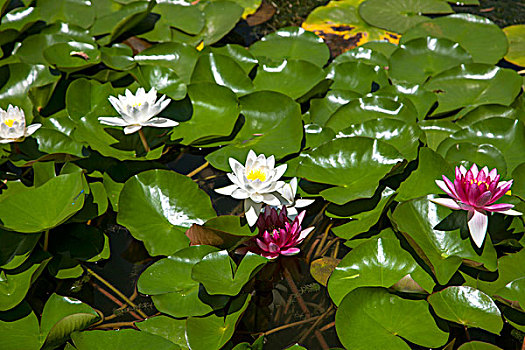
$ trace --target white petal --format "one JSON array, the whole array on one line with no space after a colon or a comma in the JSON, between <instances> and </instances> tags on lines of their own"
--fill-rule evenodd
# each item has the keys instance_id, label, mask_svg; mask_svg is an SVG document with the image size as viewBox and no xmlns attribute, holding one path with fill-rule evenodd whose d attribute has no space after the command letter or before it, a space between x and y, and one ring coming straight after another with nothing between
<instances>
[{"instance_id":1,"label":"white petal","mask_svg":"<svg viewBox=\"0 0 525 350\"><path fill-rule=\"evenodd\" d=\"M165 102L162 98L162 100L159 100L156 104L158 107L157 114L164 110L170 103L171 101L171 99L166 99ZM164 98L165 98L165 95L161 96Z\"/></svg>"},{"instance_id":2,"label":"white petal","mask_svg":"<svg viewBox=\"0 0 525 350\"><path fill-rule=\"evenodd\" d=\"M465 167L462 165L460 165L459 169L461 174L464 176L465 175L467 171Z\"/></svg>"},{"instance_id":3,"label":"white petal","mask_svg":"<svg viewBox=\"0 0 525 350\"><path fill-rule=\"evenodd\" d=\"M250 193L249 198L256 203L262 203L264 199L264 196L262 194L256 193Z\"/></svg>"},{"instance_id":4,"label":"white petal","mask_svg":"<svg viewBox=\"0 0 525 350\"><path fill-rule=\"evenodd\" d=\"M309 235L315 228L316 227L312 226L302 230L299 237L299 241L301 241Z\"/></svg>"},{"instance_id":5,"label":"white petal","mask_svg":"<svg viewBox=\"0 0 525 350\"><path fill-rule=\"evenodd\" d=\"M258 203L255 203L250 199L249 198L244 201L245 215L246 218L249 225L250 226L254 226L256 223L263 204Z\"/></svg>"},{"instance_id":6,"label":"white petal","mask_svg":"<svg viewBox=\"0 0 525 350\"><path fill-rule=\"evenodd\" d=\"M25 130L25 135L26 137L31 135L39 129L39 128L43 125L39 123L35 123L27 127L26 132Z\"/></svg>"},{"instance_id":7,"label":"white petal","mask_svg":"<svg viewBox=\"0 0 525 350\"><path fill-rule=\"evenodd\" d=\"M128 89L126 89L125 92L125 97L130 100L129 102L131 102L133 99L134 101L135 95Z\"/></svg>"},{"instance_id":8,"label":"white petal","mask_svg":"<svg viewBox=\"0 0 525 350\"><path fill-rule=\"evenodd\" d=\"M266 193L262 195L263 197L263 202L269 205L276 206L277 206L281 205L281 201L274 195L269 193Z\"/></svg>"},{"instance_id":9,"label":"white petal","mask_svg":"<svg viewBox=\"0 0 525 350\"><path fill-rule=\"evenodd\" d=\"M256 159L257 157L256 153L252 150L251 149L248 153L247 158L245 164L246 167L251 166Z\"/></svg>"},{"instance_id":10,"label":"white petal","mask_svg":"<svg viewBox=\"0 0 525 350\"><path fill-rule=\"evenodd\" d=\"M153 118L141 124L144 126L161 127L174 127L178 125L179 125L179 123L175 121L166 118L156 117L158 118Z\"/></svg>"},{"instance_id":11,"label":"white petal","mask_svg":"<svg viewBox=\"0 0 525 350\"><path fill-rule=\"evenodd\" d=\"M271 169L275 167L275 158L272 154L271 156L267 158L267 166Z\"/></svg>"},{"instance_id":12,"label":"white petal","mask_svg":"<svg viewBox=\"0 0 525 350\"><path fill-rule=\"evenodd\" d=\"M488 219L487 215L476 210L474 210L473 215L469 221L468 220L468 225L471 236L475 243L478 248L482 248L481 247L485 238L488 224Z\"/></svg>"},{"instance_id":13,"label":"white petal","mask_svg":"<svg viewBox=\"0 0 525 350\"><path fill-rule=\"evenodd\" d=\"M314 202L316 201L313 199L297 199L295 202L295 207L300 208L302 208L308 206Z\"/></svg>"},{"instance_id":14,"label":"white petal","mask_svg":"<svg viewBox=\"0 0 525 350\"><path fill-rule=\"evenodd\" d=\"M433 198L435 199L431 199L431 201L437 204L442 205L455 210L462 209L462 208L455 200L448 198Z\"/></svg>"},{"instance_id":15,"label":"white petal","mask_svg":"<svg viewBox=\"0 0 525 350\"><path fill-rule=\"evenodd\" d=\"M16 141L13 139L6 139L0 138L0 144L5 144L10 143Z\"/></svg>"},{"instance_id":16,"label":"white petal","mask_svg":"<svg viewBox=\"0 0 525 350\"><path fill-rule=\"evenodd\" d=\"M101 124L103 124L113 126L127 126L130 124L121 118L117 117L99 117L98 119Z\"/></svg>"},{"instance_id":17,"label":"white petal","mask_svg":"<svg viewBox=\"0 0 525 350\"><path fill-rule=\"evenodd\" d=\"M124 129L124 133L127 134L131 134L141 129L142 126L140 125L132 125L130 126L126 126Z\"/></svg>"},{"instance_id":18,"label":"white petal","mask_svg":"<svg viewBox=\"0 0 525 350\"><path fill-rule=\"evenodd\" d=\"M231 173L228 173L226 174L230 181L239 187L242 188L244 187L241 182L240 182L238 177Z\"/></svg>"},{"instance_id":19,"label":"white petal","mask_svg":"<svg viewBox=\"0 0 525 350\"><path fill-rule=\"evenodd\" d=\"M519 216L523 215L524 214L513 209L508 209L508 210L500 212L498 213L506 215Z\"/></svg>"},{"instance_id":20,"label":"white petal","mask_svg":"<svg viewBox=\"0 0 525 350\"><path fill-rule=\"evenodd\" d=\"M284 165L281 165L276 168L275 167L275 171L273 179L275 181L279 180L285 172L287 168L287 164L282 164Z\"/></svg>"},{"instance_id":21,"label":"white petal","mask_svg":"<svg viewBox=\"0 0 525 350\"><path fill-rule=\"evenodd\" d=\"M231 195L238 187L238 186L234 184L235 185L229 185L225 187L221 188L215 189L215 193L216 192L223 195Z\"/></svg>"},{"instance_id":22,"label":"white petal","mask_svg":"<svg viewBox=\"0 0 525 350\"><path fill-rule=\"evenodd\" d=\"M236 176L237 177L242 176L244 172L244 166L239 162L235 159L230 157L229 160L229 164L233 172Z\"/></svg>"},{"instance_id":23,"label":"white petal","mask_svg":"<svg viewBox=\"0 0 525 350\"><path fill-rule=\"evenodd\" d=\"M444 181L440 180L435 180L435 182L438 186L439 187L448 195L452 197L456 197L448 188Z\"/></svg>"},{"instance_id":24,"label":"white petal","mask_svg":"<svg viewBox=\"0 0 525 350\"><path fill-rule=\"evenodd\" d=\"M232 192L231 196L236 199L245 199L251 196L250 193L243 189L239 188L236 189L236 190Z\"/></svg>"},{"instance_id":25,"label":"white petal","mask_svg":"<svg viewBox=\"0 0 525 350\"><path fill-rule=\"evenodd\" d=\"M122 110L121 104L121 101L115 97L113 96L109 96L108 99L111 104L120 115Z\"/></svg>"}]
</instances>

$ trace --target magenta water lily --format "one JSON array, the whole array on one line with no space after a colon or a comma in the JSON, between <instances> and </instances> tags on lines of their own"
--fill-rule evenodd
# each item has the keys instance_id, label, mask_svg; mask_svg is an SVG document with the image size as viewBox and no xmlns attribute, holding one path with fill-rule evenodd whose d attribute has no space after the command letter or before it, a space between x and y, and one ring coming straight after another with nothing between
<instances>
[{"instance_id":1,"label":"magenta water lily","mask_svg":"<svg viewBox=\"0 0 525 350\"><path fill-rule=\"evenodd\" d=\"M242 253L249 251L259 254L270 259L274 259L281 255L289 256L297 254L301 251L297 246L303 241L314 228L313 226L302 230L301 224L307 211L303 211L297 215L293 221L288 218L286 206L283 206L279 213L277 209L270 207L266 207L265 212L260 215L257 222L257 226L260 234L246 243L246 247L238 249L237 252Z\"/></svg>"},{"instance_id":2,"label":"magenta water lily","mask_svg":"<svg viewBox=\"0 0 525 350\"><path fill-rule=\"evenodd\" d=\"M495 168L490 171L486 166L479 171L475 163L468 171L462 166L456 167L455 174L455 178L453 183L447 177L443 175L443 180L436 180L436 184L452 198L436 198L431 201L448 207L455 210L468 210L468 227L476 246L481 247L487 232L488 222L488 216L487 212L497 212L508 215L521 215L523 214L512 209L514 205L506 203L494 203L497 201L510 190L513 180L507 181L500 181L500 176Z\"/></svg>"}]
</instances>

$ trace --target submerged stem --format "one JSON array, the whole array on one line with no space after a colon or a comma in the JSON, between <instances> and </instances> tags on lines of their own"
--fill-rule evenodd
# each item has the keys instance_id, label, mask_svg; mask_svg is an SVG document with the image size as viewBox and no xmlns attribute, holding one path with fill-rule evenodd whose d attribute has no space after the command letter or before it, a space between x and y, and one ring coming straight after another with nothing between
<instances>
[{"instance_id":1,"label":"submerged stem","mask_svg":"<svg viewBox=\"0 0 525 350\"><path fill-rule=\"evenodd\" d=\"M108 282L99 275L89 268L85 266L84 267L89 274L93 276L105 285L112 291L116 294L130 306L134 308L137 313L145 319L149 317L143 312L143 311L138 308L136 304L135 304L121 292Z\"/></svg>"},{"instance_id":2,"label":"submerged stem","mask_svg":"<svg viewBox=\"0 0 525 350\"><path fill-rule=\"evenodd\" d=\"M138 133L144 148L146 152L149 152L150 150L150 148L147 142L146 138L142 129L143 128L139 129Z\"/></svg>"},{"instance_id":3,"label":"submerged stem","mask_svg":"<svg viewBox=\"0 0 525 350\"><path fill-rule=\"evenodd\" d=\"M44 236L44 242L43 251L47 252L48 251L49 239L49 229L45 231Z\"/></svg>"}]
</instances>

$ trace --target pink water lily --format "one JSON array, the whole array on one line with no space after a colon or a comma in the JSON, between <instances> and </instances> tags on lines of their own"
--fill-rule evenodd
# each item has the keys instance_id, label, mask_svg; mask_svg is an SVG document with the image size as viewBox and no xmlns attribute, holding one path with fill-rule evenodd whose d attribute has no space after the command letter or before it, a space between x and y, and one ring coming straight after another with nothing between
<instances>
[{"instance_id":1,"label":"pink water lily","mask_svg":"<svg viewBox=\"0 0 525 350\"><path fill-rule=\"evenodd\" d=\"M301 224L307 211L302 211L292 222L287 216L287 211L284 205L279 214L276 209L270 207L266 207L265 212L260 215L257 222L257 226L260 234L246 243L246 247L238 248L237 253L243 253L250 251L270 259L274 259L281 255L289 256L297 254L301 250L296 246L301 243L315 227L310 227L303 230Z\"/></svg>"},{"instance_id":2,"label":"pink water lily","mask_svg":"<svg viewBox=\"0 0 525 350\"><path fill-rule=\"evenodd\" d=\"M431 201L455 210L468 210L468 225L470 233L477 247L481 247L487 232L488 222L488 216L487 212L497 212L508 215L524 215L512 209L514 205L506 203L494 203L509 191L514 180L506 181L500 181L500 176L495 168L490 171L486 166L480 170L474 163L468 171L462 166L455 168L455 179L453 184L446 176L443 175L443 181L436 179L436 184L452 198L436 198Z\"/></svg>"}]
</instances>

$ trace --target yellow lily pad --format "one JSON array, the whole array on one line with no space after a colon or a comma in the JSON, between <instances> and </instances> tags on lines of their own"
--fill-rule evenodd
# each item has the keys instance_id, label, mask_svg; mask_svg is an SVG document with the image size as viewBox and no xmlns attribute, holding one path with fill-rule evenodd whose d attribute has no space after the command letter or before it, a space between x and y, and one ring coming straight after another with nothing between
<instances>
[{"instance_id":1,"label":"yellow lily pad","mask_svg":"<svg viewBox=\"0 0 525 350\"><path fill-rule=\"evenodd\" d=\"M305 30L311 31L323 38L330 48L333 57L351 49L371 41L386 41L394 44L398 44L400 36L399 34L368 25L360 16L358 10L359 4L365 0L344 0L342 1L331 1L325 6L318 7L310 14L302 25Z\"/></svg>"},{"instance_id":2,"label":"yellow lily pad","mask_svg":"<svg viewBox=\"0 0 525 350\"><path fill-rule=\"evenodd\" d=\"M508 61L518 66L525 67L525 24L520 24L518 25L514 25L503 28L509 42L509 48L507 53L504 58Z\"/></svg>"}]
</instances>

